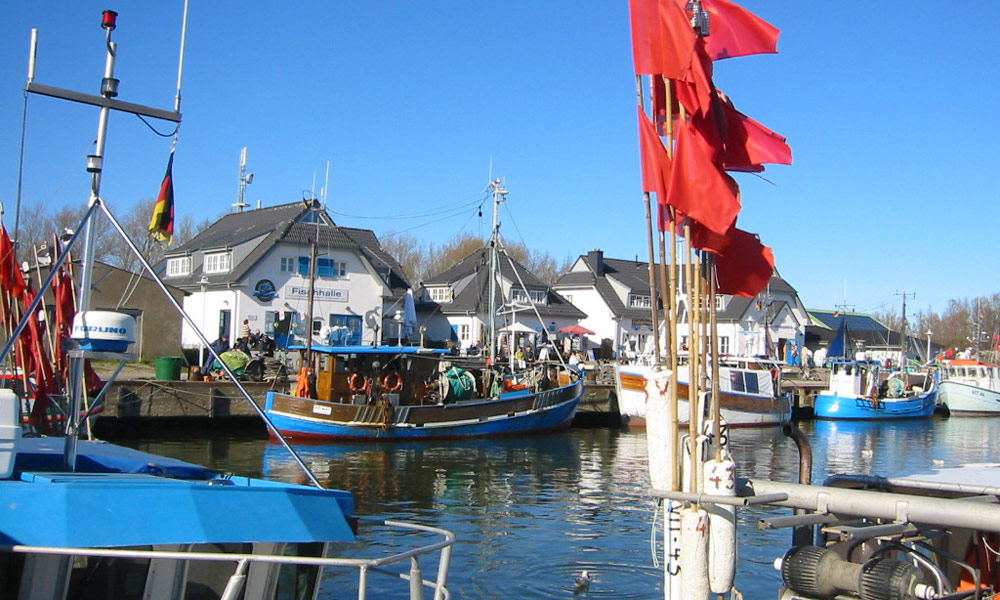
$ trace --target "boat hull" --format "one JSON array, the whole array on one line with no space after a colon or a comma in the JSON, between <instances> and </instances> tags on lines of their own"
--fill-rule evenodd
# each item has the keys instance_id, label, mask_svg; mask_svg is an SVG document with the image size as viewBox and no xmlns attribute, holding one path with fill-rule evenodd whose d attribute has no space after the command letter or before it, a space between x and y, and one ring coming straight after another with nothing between
<instances>
[{"instance_id":1,"label":"boat hull","mask_svg":"<svg viewBox=\"0 0 1000 600\"><path fill-rule=\"evenodd\" d=\"M384 440L389 439L442 439L513 435L565 428L571 424L583 393L582 381L577 381L565 386L535 393L524 391L503 394L498 398L454 403L395 407L388 411L378 406L335 403L272 392L267 393L265 412L278 431L285 437L300 439Z\"/></svg>"},{"instance_id":2,"label":"boat hull","mask_svg":"<svg viewBox=\"0 0 1000 600\"><path fill-rule=\"evenodd\" d=\"M939 385L939 402L946 406L951 414L975 416L1000 416L1000 392L956 381L946 380Z\"/></svg>"},{"instance_id":3,"label":"boat hull","mask_svg":"<svg viewBox=\"0 0 1000 600\"><path fill-rule=\"evenodd\" d=\"M816 396L814 410L814 418L823 419L888 420L893 419L926 418L932 416L936 408L937 390L932 391L907 398L886 398L875 401L863 396L844 396L831 393L822 393Z\"/></svg>"},{"instance_id":4,"label":"boat hull","mask_svg":"<svg viewBox=\"0 0 1000 600\"><path fill-rule=\"evenodd\" d=\"M769 397L758 395L729 392L720 392L721 412L722 417L730 427L758 427L779 426L789 421L791 417L791 402L787 396ZM645 427L646 417L646 380L647 368L638 366L619 367L617 379L619 409L624 423L631 427ZM688 385L681 381L678 388L678 420L681 425L686 426L689 421Z\"/></svg>"}]
</instances>

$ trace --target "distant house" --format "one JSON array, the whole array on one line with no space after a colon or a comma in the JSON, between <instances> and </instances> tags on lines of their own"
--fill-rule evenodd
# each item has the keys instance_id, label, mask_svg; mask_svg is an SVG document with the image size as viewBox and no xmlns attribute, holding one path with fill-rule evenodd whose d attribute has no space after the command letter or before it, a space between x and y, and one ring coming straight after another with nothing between
<instances>
[{"instance_id":1,"label":"distant house","mask_svg":"<svg viewBox=\"0 0 1000 600\"><path fill-rule=\"evenodd\" d=\"M429 340L451 341L460 349L466 350L474 346L486 347L489 332L490 314L490 269L487 249L483 248L471 254L459 263L422 283L421 301L418 307L418 319L426 328L424 334ZM499 283L496 289L494 326L500 335L541 338L543 330L546 336L557 337L557 329L577 323L587 315L517 262L502 255L497 270Z\"/></svg>"},{"instance_id":2,"label":"distant house","mask_svg":"<svg viewBox=\"0 0 1000 600\"><path fill-rule=\"evenodd\" d=\"M591 338L592 343L613 347L615 357L633 358L652 349L652 302L657 302L659 319L665 318L659 294L650 295L648 262L604 258L602 250L593 250L586 255L581 255L566 274L552 287L588 315L580 324L596 333ZM769 355L795 363L804 341L804 333L808 315L795 290L775 272L765 292L752 299L725 295L716 296L719 353L750 356ZM685 305L681 294L678 328L679 343L686 348L689 334Z\"/></svg>"},{"instance_id":3,"label":"distant house","mask_svg":"<svg viewBox=\"0 0 1000 600\"><path fill-rule=\"evenodd\" d=\"M834 339L842 323L846 325L849 356L883 362L887 360L901 364L903 332L891 329L872 315L856 312L809 309L811 321L806 330L806 345L815 353L819 352L821 357L826 355L826 350ZM932 356L940 352L944 347L923 337L920 332L910 332L906 335L908 354L926 361L928 345Z\"/></svg>"},{"instance_id":4,"label":"distant house","mask_svg":"<svg viewBox=\"0 0 1000 600\"><path fill-rule=\"evenodd\" d=\"M387 326L382 318L400 302L409 286L397 261L382 249L372 231L337 226L318 202L313 200L227 214L190 241L167 253L160 267L164 281L189 293L183 306L211 342L225 334L232 341L239 337L245 319L253 332L260 330L280 340L288 335L301 341L310 333L316 342L353 343L379 343ZM193 329L185 322L180 342L187 348L201 345ZM310 273L314 271L312 323L308 324ZM315 247L315 265L311 256Z\"/></svg>"}]
</instances>

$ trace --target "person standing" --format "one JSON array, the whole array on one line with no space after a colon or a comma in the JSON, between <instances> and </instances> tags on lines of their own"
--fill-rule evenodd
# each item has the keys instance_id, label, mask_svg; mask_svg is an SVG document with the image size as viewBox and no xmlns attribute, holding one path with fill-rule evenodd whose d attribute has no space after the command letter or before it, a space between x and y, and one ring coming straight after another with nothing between
<instances>
[{"instance_id":1,"label":"person standing","mask_svg":"<svg viewBox=\"0 0 1000 600\"><path fill-rule=\"evenodd\" d=\"M249 341L251 335L251 331L248 319L244 319L241 330L241 334L240 337L245 339Z\"/></svg>"}]
</instances>

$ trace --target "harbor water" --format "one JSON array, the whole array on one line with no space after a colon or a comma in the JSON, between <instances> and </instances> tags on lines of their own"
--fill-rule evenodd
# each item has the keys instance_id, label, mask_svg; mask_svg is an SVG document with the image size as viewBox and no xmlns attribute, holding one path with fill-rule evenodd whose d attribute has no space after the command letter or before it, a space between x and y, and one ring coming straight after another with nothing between
<instances>
[{"instance_id":1,"label":"harbor water","mask_svg":"<svg viewBox=\"0 0 1000 600\"><path fill-rule=\"evenodd\" d=\"M584 569L595 575L592 585L577 598L662 598L662 573L650 549L661 537L651 538L655 504L648 496L645 432L609 429L576 429L565 432L514 439L416 443L295 445L296 450L324 485L353 492L358 516L403 519L452 530L457 536L448 584L454 598L486 599L501 598L549 599L574 597L574 579ZM814 449L813 480L817 483L832 473L890 473L943 465L1000 461L1000 419L936 419L905 422L808 422L800 425ZM126 445L240 474L306 483L306 479L282 446L260 438L232 437L125 441ZM741 510L739 520L739 562L736 586L748 599L776 598L780 580L771 563L790 546L791 531L759 531L755 525L763 510ZM798 453L792 441L773 429L731 431L732 449L742 477L797 481ZM414 540L394 538L379 529L362 530L358 542L336 550L341 557L380 556L412 547ZM329 573L322 598L356 598L356 574ZM406 584L373 576L370 582L371 598L406 598ZM437 562L421 565L427 578L433 578Z\"/></svg>"}]
</instances>

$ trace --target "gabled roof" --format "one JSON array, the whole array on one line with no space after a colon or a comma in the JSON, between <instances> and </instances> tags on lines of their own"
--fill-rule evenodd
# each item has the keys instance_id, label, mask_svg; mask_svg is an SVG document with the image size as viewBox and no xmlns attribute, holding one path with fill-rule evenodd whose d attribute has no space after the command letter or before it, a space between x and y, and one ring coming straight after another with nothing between
<instances>
[{"instance_id":1,"label":"gabled roof","mask_svg":"<svg viewBox=\"0 0 1000 600\"><path fill-rule=\"evenodd\" d=\"M338 227L324 210L317 210L316 215L321 222L304 222L303 217L322 206L315 200L310 203L303 201L229 214L222 217L188 242L166 253L165 260L174 257L229 248L260 239L248 255L233 266L233 270L224 274L207 275L209 281L239 281L269 251L280 242L301 245L307 245L315 241L318 247L356 250L368 258L376 268L387 267L390 271L390 286L395 296L404 294L409 285L402 274L402 268L396 260L383 250L372 230ZM171 278L171 283L179 287L195 287L204 272L194 269L188 277Z\"/></svg>"},{"instance_id":2,"label":"gabled roof","mask_svg":"<svg viewBox=\"0 0 1000 600\"><path fill-rule=\"evenodd\" d=\"M437 275L424 280L424 287L429 287L452 284L471 276L472 280L459 291L449 303L426 302L422 303L421 310L438 310L443 314L465 314L481 312L488 306L490 285L488 248L483 248L475 251L460 262ZM546 292L546 304L533 305L543 317L561 317L581 319L587 316L519 263L501 254L499 267L501 278L520 288L519 278L529 290L538 290Z\"/></svg>"}]
</instances>

